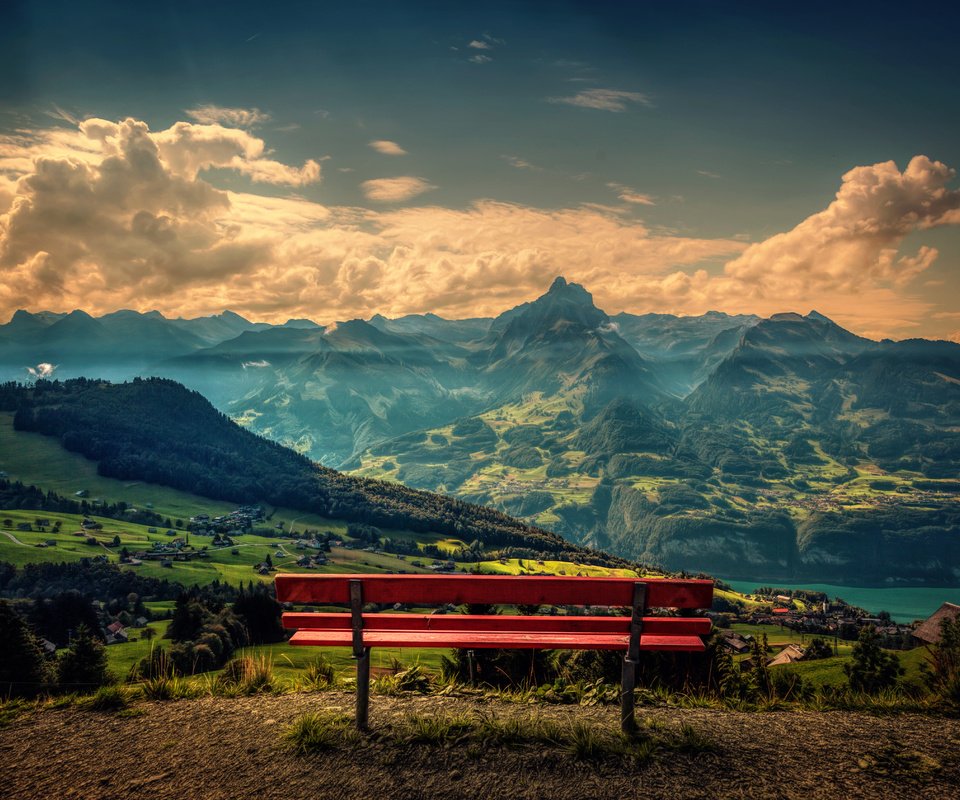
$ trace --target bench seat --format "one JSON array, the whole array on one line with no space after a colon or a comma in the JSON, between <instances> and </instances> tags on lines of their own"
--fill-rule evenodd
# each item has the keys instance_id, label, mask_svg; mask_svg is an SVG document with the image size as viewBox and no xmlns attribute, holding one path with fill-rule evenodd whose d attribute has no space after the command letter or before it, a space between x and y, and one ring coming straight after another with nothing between
<instances>
[{"instance_id":1,"label":"bench seat","mask_svg":"<svg viewBox=\"0 0 960 800\"><path fill-rule=\"evenodd\" d=\"M422 630L499 631L614 633L630 634L631 617L625 616L545 616L380 613L363 613L362 618L364 631L397 630L413 631ZM666 635L707 636L711 630L711 621L704 617L651 617L642 617L643 633ZM347 613L325 612L290 612L282 614L282 624L285 629L306 630L352 629L352 615Z\"/></svg>"},{"instance_id":2,"label":"bench seat","mask_svg":"<svg viewBox=\"0 0 960 800\"><path fill-rule=\"evenodd\" d=\"M498 648L513 649L552 649L627 650L630 634L582 633L502 631L377 630L364 629L364 646L375 647L461 648L468 649ZM705 646L698 636L651 635L640 635L640 651L704 652ZM349 630L300 630L291 637L288 644L306 646L352 646L354 634Z\"/></svg>"}]
</instances>

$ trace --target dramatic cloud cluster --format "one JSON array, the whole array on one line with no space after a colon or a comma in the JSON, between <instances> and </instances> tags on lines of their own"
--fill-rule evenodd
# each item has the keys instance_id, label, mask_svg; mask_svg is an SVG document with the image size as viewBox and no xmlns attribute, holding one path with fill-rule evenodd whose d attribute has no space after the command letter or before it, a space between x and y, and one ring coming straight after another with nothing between
<instances>
[{"instance_id":1,"label":"dramatic cloud cluster","mask_svg":"<svg viewBox=\"0 0 960 800\"><path fill-rule=\"evenodd\" d=\"M398 202L410 199L431 190L437 187L418 177L408 176L398 177L367 180L361 184L361 188L368 199L379 202Z\"/></svg>"},{"instance_id":2,"label":"dramatic cloud cluster","mask_svg":"<svg viewBox=\"0 0 960 800\"><path fill-rule=\"evenodd\" d=\"M369 146L377 152L385 155L400 156L407 155L407 151L403 149L400 145L395 142L387 140L376 140L370 142Z\"/></svg>"},{"instance_id":3,"label":"dramatic cloud cluster","mask_svg":"<svg viewBox=\"0 0 960 800\"><path fill-rule=\"evenodd\" d=\"M452 317L494 314L541 293L558 273L586 285L606 311L701 313L711 309L763 313L816 308L863 334L902 335L932 310L910 290L938 256L934 248L917 244L905 255L899 252L908 234L960 222L960 193L948 187L953 171L920 155L902 172L891 162L848 171L833 202L791 230L752 245L733 239L704 239L651 230L617 205L548 209L482 199L460 209L426 206L379 209L323 205L297 196L278 197L215 188L216 170L230 170L259 182L296 187L321 177L315 161L296 168L268 158L264 142L241 129L181 122L164 131L151 132L144 122L90 119L71 130L62 128L22 133L0 140L0 319L21 307L62 311L80 307L97 314L127 306L190 316L232 309L259 319L306 317L326 322L381 312L387 315L430 311ZM369 180L360 185L367 199L379 203L401 203L436 187L422 178L407 176ZM619 183L611 187L623 201L647 206L654 200Z\"/></svg>"},{"instance_id":4,"label":"dramatic cloud cluster","mask_svg":"<svg viewBox=\"0 0 960 800\"><path fill-rule=\"evenodd\" d=\"M652 104L650 98L642 93L618 90L598 88L594 88L581 91L574 95L570 96L548 98L549 102L564 104L585 108L614 112L624 112L630 103L648 106Z\"/></svg>"}]
</instances>

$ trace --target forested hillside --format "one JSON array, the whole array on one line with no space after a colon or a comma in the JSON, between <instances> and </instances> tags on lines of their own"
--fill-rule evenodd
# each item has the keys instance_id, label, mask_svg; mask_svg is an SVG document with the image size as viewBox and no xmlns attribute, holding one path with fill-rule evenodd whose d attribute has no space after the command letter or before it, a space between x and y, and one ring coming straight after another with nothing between
<instances>
[{"instance_id":1,"label":"forested hillside","mask_svg":"<svg viewBox=\"0 0 960 800\"><path fill-rule=\"evenodd\" d=\"M65 382L38 381L32 388L10 383L0 387L0 409L15 411L14 427L58 437L63 447L97 461L100 474L110 477L148 481L235 503L263 502L350 521L455 536L468 542L477 540L487 548L511 547L529 554L570 554L586 561L618 562L603 554L586 552L555 534L523 524L495 510L392 483L352 477L321 466L280 445L250 433L213 408L202 396L166 379L135 380L121 385L79 378Z\"/></svg>"}]
</instances>

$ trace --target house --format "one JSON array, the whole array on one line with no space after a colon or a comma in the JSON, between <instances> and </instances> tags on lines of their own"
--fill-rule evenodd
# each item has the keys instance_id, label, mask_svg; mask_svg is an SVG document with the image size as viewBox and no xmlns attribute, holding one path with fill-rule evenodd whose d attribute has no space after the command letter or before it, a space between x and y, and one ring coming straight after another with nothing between
<instances>
[{"instance_id":1,"label":"house","mask_svg":"<svg viewBox=\"0 0 960 800\"><path fill-rule=\"evenodd\" d=\"M750 643L748 639L740 634L732 631L720 630L721 640L721 644L733 653L738 655L748 652L750 648Z\"/></svg>"},{"instance_id":2,"label":"house","mask_svg":"<svg viewBox=\"0 0 960 800\"><path fill-rule=\"evenodd\" d=\"M939 643L941 635L941 625L946 620L960 620L960 605L948 602L944 602L941 607L917 627L913 632L913 637L921 644L929 645Z\"/></svg>"},{"instance_id":3,"label":"house","mask_svg":"<svg viewBox=\"0 0 960 800\"><path fill-rule=\"evenodd\" d=\"M55 652L57 648L56 644L46 639L40 639L40 643L42 647L46 653L51 654Z\"/></svg>"},{"instance_id":4,"label":"house","mask_svg":"<svg viewBox=\"0 0 960 800\"><path fill-rule=\"evenodd\" d=\"M801 660L805 653L804 649L795 644L787 644L780 653L769 660L767 666L770 667L791 664Z\"/></svg>"},{"instance_id":5,"label":"house","mask_svg":"<svg viewBox=\"0 0 960 800\"><path fill-rule=\"evenodd\" d=\"M137 627L145 627L150 622L147 618L143 616L138 616L134 621L134 625Z\"/></svg>"},{"instance_id":6,"label":"house","mask_svg":"<svg viewBox=\"0 0 960 800\"><path fill-rule=\"evenodd\" d=\"M107 626L107 631L113 634L117 633L124 630L124 625L118 621L116 621Z\"/></svg>"}]
</instances>

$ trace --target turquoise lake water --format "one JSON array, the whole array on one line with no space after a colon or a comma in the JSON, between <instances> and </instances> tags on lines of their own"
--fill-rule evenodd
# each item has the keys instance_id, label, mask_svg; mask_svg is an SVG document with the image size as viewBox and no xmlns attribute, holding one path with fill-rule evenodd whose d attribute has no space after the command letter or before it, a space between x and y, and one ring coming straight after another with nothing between
<instances>
[{"instance_id":1,"label":"turquoise lake water","mask_svg":"<svg viewBox=\"0 0 960 800\"><path fill-rule=\"evenodd\" d=\"M960 587L942 588L919 587L911 588L870 588L823 584L798 584L775 581L747 581L722 579L739 592L750 594L759 586L771 586L775 588L808 590L826 593L831 598L841 598L846 602L874 613L886 610L896 622L908 622L928 616L944 602L960 603Z\"/></svg>"}]
</instances>

